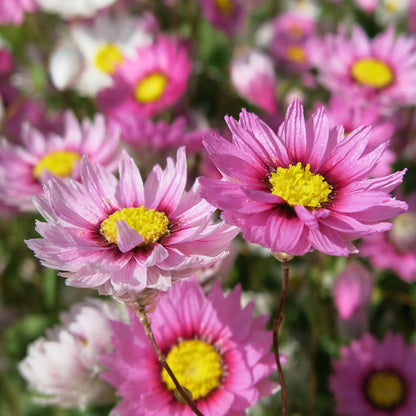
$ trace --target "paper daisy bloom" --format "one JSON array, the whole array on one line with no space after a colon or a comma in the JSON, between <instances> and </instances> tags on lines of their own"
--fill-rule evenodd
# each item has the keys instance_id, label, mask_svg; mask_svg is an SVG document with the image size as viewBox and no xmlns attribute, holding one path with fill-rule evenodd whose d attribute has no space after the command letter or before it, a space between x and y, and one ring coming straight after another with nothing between
<instances>
[{"instance_id":1,"label":"paper daisy bloom","mask_svg":"<svg viewBox=\"0 0 416 416\"><path fill-rule=\"evenodd\" d=\"M120 180L99 165L92 165L86 157L81 164L81 183L52 178L45 186L45 195L36 199L35 204L47 222L38 222L36 228L43 238L28 240L27 244L46 267L62 270L68 285L98 289L101 294L109 294L127 302L139 301L144 303L160 290L167 290L174 281L187 277L198 269L209 266L227 255L227 248L238 231L222 222L212 224L211 219L215 208L199 197L199 188L196 182L189 192L184 192L187 179L185 150L181 147L177 153L177 164L169 157L164 171L159 165L155 166L144 184L134 160L124 153L119 169Z\"/></svg>"},{"instance_id":2,"label":"paper daisy bloom","mask_svg":"<svg viewBox=\"0 0 416 416\"><path fill-rule=\"evenodd\" d=\"M333 361L334 374L330 378L330 388L336 398L336 414L348 416L408 416L413 414L416 406L416 353L414 344L406 345L401 335L388 333L382 341L377 340L369 334L365 334L361 339L352 342L350 347L341 347L341 358Z\"/></svg>"},{"instance_id":3,"label":"paper daisy bloom","mask_svg":"<svg viewBox=\"0 0 416 416\"><path fill-rule=\"evenodd\" d=\"M232 142L216 135L205 138L205 145L212 160L223 176L222 180L201 178L202 196L215 206L223 210L223 220L242 228L243 236L247 241L258 244L275 252L284 252L300 256L313 249L330 255L345 256L357 251L350 241L359 237L391 229L391 223L383 221L406 210L407 204L390 197L388 193L401 182L405 171L374 179L366 179L379 160L388 143L384 143L371 150L367 149L371 128L363 127L355 130L345 137L343 127L329 129L325 109L320 107L305 124L302 104L295 99L288 109L285 120L279 128L276 134L254 114L242 111L239 122L227 116L226 121L232 133Z\"/></svg>"},{"instance_id":4,"label":"paper daisy bloom","mask_svg":"<svg viewBox=\"0 0 416 416\"><path fill-rule=\"evenodd\" d=\"M187 88L187 83L191 70L192 65L185 48L179 45L178 41L160 37L154 44L138 49L134 58L126 59L117 67L113 75L113 86L101 92L98 96L99 105L106 114L110 115L114 111L124 111L130 113L134 113L144 116L152 116L172 105L183 95Z\"/></svg>"},{"instance_id":5,"label":"paper daisy bloom","mask_svg":"<svg viewBox=\"0 0 416 416\"><path fill-rule=\"evenodd\" d=\"M86 119L80 124L72 113L66 112L64 122L64 132L62 137L52 133L45 135L27 124L23 130L22 138L23 146L13 145L4 140L0 143L0 198L10 205L14 206L24 211L31 211L35 209L32 201L33 197L43 193L43 185L51 176L79 178L79 163L84 153L88 155L92 163L99 163L112 170L116 167L120 157L119 140L119 135L116 131L108 132L103 115L98 115L92 123Z\"/></svg>"},{"instance_id":6,"label":"paper daisy bloom","mask_svg":"<svg viewBox=\"0 0 416 416\"><path fill-rule=\"evenodd\" d=\"M111 343L112 331L109 320L121 320L121 310L113 303L90 298L84 302L72 306L69 312L61 314L62 326L57 326L47 331L46 336L38 339L29 345L27 356L19 365L19 371L29 384L29 388L35 393L34 400L45 405L55 405L66 408L75 407L82 409L89 405L96 405L113 402L115 396L113 387L102 380L100 375L105 369L100 360L103 355L111 352L113 348Z\"/></svg>"},{"instance_id":7,"label":"paper daisy bloom","mask_svg":"<svg viewBox=\"0 0 416 416\"><path fill-rule=\"evenodd\" d=\"M25 12L33 12L37 7L35 0L2 0L0 3L0 25L5 25L10 24L19 25L23 23Z\"/></svg>"},{"instance_id":8,"label":"paper daisy bloom","mask_svg":"<svg viewBox=\"0 0 416 416\"><path fill-rule=\"evenodd\" d=\"M264 329L267 321L267 315L253 317L253 302L243 309L240 304L241 290L237 287L225 297L217 281L207 298L196 281L192 279L176 285L160 299L157 309L151 316L153 333L160 347L180 384L190 391L199 410L205 415L226 416L246 416L245 409L256 403L260 398L273 392L277 386L266 378L275 370L274 358L270 351L273 335ZM113 338L114 352L104 361L110 371L101 377L116 387L123 400L110 414L119 416L163 415L176 416L192 415L190 409L175 398L174 392L175 386L166 372L161 366L137 317L131 313L131 324L113 323Z\"/></svg>"},{"instance_id":9,"label":"paper daisy bloom","mask_svg":"<svg viewBox=\"0 0 416 416\"><path fill-rule=\"evenodd\" d=\"M337 35L327 35L324 39L319 52L314 60L319 73L319 81L330 91L345 97L363 97L369 102L378 103L386 113L390 113L401 106L416 105L416 56L414 52L416 45L416 38L412 36L400 35L396 36L393 26L370 40L360 26L354 26L350 39L342 29Z\"/></svg>"},{"instance_id":10,"label":"paper daisy bloom","mask_svg":"<svg viewBox=\"0 0 416 416\"><path fill-rule=\"evenodd\" d=\"M267 55L257 50L253 49L243 54L236 56L231 63L231 80L233 85L241 96L262 109L272 114L276 113L277 107L277 100L276 96L277 86L277 82L272 61Z\"/></svg>"}]
</instances>

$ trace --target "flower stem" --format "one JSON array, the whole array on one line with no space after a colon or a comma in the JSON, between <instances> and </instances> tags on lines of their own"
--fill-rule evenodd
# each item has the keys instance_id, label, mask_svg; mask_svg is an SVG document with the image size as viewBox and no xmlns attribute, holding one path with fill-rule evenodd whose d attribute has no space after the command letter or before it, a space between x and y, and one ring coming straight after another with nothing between
<instances>
[{"instance_id":1,"label":"flower stem","mask_svg":"<svg viewBox=\"0 0 416 416\"><path fill-rule=\"evenodd\" d=\"M287 397L286 386L283 372L281 364L278 343L278 334L280 326L283 321L283 308L287 292L289 279L289 266L288 262L284 261L282 263L282 267L284 274L281 297L277 313L276 313L273 325L273 348L280 381L282 398L282 416L287 416Z\"/></svg>"},{"instance_id":2,"label":"flower stem","mask_svg":"<svg viewBox=\"0 0 416 416\"><path fill-rule=\"evenodd\" d=\"M139 304L139 307L137 311L140 321L144 328L146 335L152 346L157 355L159 362L169 375L174 383L177 391L184 403L188 405L195 415L204 416L198 409L195 404L191 399L189 393L185 392L184 388L180 385L173 372L168 364L164 355L161 351L157 344L155 339L151 327L151 323L148 316L147 312L143 305Z\"/></svg>"}]
</instances>

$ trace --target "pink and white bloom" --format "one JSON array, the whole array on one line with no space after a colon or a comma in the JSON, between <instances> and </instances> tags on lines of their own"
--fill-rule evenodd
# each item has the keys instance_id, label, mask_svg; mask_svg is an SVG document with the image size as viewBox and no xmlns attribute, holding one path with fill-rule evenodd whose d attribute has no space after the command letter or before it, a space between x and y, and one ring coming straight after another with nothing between
<instances>
[{"instance_id":1,"label":"pink and white bloom","mask_svg":"<svg viewBox=\"0 0 416 416\"><path fill-rule=\"evenodd\" d=\"M215 27L230 35L234 34L244 27L246 16L246 12L243 0L198 0L202 8L205 18Z\"/></svg>"},{"instance_id":2,"label":"pink and white bloom","mask_svg":"<svg viewBox=\"0 0 416 416\"><path fill-rule=\"evenodd\" d=\"M181 46L177 40L160 37L155 43L137 50L134 58L125 59L115 70L113 77L113 86L101 92L98 96L99 105L107 115L111 116L113 111L122 111L143 116L152 116L172 105L185 93L192 66L185 47Z\"/></svg>"},{"instance_id":3,"label":"pink and white bloom","mask_svg":"<svg viewBox=\"0 0 416 416\"><path fill-rule=\"evenodd\" d=\"M64 408L75 407L82 409L89 405L96 405L113 402L115 396L115 392L112 386L103 381L99 376L106 369L101 362L101 358L113 350L111 342L112 332L110 320L121 321L121 311L116 305L110 302L90 298L83 302L72 306L69 312L60 314L62 325L46 330L46 336L38 339L29 345L27 356L19 365L19 371L29 384L29 388L36 394L35 399L38 403L50 405L57 405Z\"/></svg>"},{"instance_id":4,"label":"pink and white bloom","mask_svg":"<svg viewBox=\"0 0 416 416\"><path fill-rule=\"evenodd\" d=\"M260 51L253 49L245 53L236 56L231 63L231 80L233 85L239 94L248 101L254 104L260 108L272 114L276 113L277 109L277 100L276 96L277 82L273 64L271 59L265 54Z\"/></svg>"},{"instance_id":5,"label":"pink and white bloom","mask_svg":"<svg viewBox=\"0 0 416 416\"><path fill-rule=\"evenodd\" d=\"M64 181L53 177L45 186L45 195L37 198L34 203L47 222L38 222L36 228L43 238L26 241L44 266L65 271L60 275L66 278L67 285L94 288L101 294L113 295L127 302L152 303L159 290L167 290L175 281L187 277L198 269L209 266L227 255L228 246L238 231L222 222L211 223L214 208L199 196L199 187L196 182L189 192L185 192L187 179L185 150L181 147L177 153L177 164L169 157L165 169L155 166L144 184L137 167L132 159L124 152L119 168L119 179L99 165L94 165L85 157L81 164L81 183L72 180Z\"/></svg>"},{"instance_id":6,"label":"pink and white bloom","mask_svg":"<svg viewBox=\"0 0 416 416\"><path fill-rule=\"evenodd\" d=\"M319 81L330 91L347 99L358 97L362 98L369 102L376 103L381 107L383 112L390 114L399 107L416 104L416 56L414 52L416 45L416 37L403 34L396 36L393 26L370 40L361 27L357 25L353 27L350 39L343 29L337 34L328 34L322 41L322 45L314 59L319 75Z\"/></svg>"},{"instance_id":7,"label":"pink and white bloom","mask_svg":"<svg viewBox=\"0 0 416 416\"><path fill-rule=\"evenodd\" d=\"M86 119L80 124L72 113L66 112L64 120L64 132L61 136L53 133L45 135L27 124L22 130L22 138L23 146L13 145L4 140L0 144L0 198L10 205L25 211L31 211L35 209L32 201L33 197L43 193L43 185L51 176L80 178L79 163L83 155L87 154L92 163L99 163L112 170L116 167L120 156L119 135L114 129L111 133L107 128L103 115L97 115L93 122Z\"/></svg>"},{"instance_id":8,"label":"pink and white bloom","mask_svg":"<svg viewBox=\"0 0 416 416\"><path fill-rule=\"evenodd\" d=\"M227 222L241 227L245 239L277 252L284 252L300 256L313 249L330 255L345 256L357 251L350 241L363 236L391 229L391 223L384 221L408 209L407 204L390 197L389 192L401 183L405 171L374 179L366 179L380 159L388 143L384 143L371 150L367 148L371 130L370 126L358 128L345 137L342 125L330 130L324 107L319 108L305 124L302 104L295 99L288 109L285 120L276 133L272 130L254 114L242 111L239 121L226 117L227 124L232 133L232 143L216 134L205 138L205 144L212 160L223 176L222 180L201 178L202 196L217 207L223 210L222 217Z\"/></svg>"},{"instance_id":9,"label":"pink and white bloom","mask_svg":"<svg viewBox=\"0 0 416 416\"><path fill-rule=\"evenodd\" d=\"M360 246L360 251L361 255L368 258L373 267L392 270L403 280L410 283L416 281L416 195L412 194L407 199L409 206L409 210L393 219L393 226L391 230L385 233L364 238Z\"/></svg>"},{"instance_id":10,"label":"pink and white bloom","mask_svg":"<svg viewBox=\"0 0 416 416\"><path fill-rule=\"evenodd\" d=\"M37 3L33 0L2 0L0 3L0 25L5 25L10 24L19 25L23 23L25 12L34 12L37 8Z\"/></svg>"},{"instance_id":11,"label":"pink and white bloom","mask_svg":"<svg viewBox=\"0 0 416 416\"><path fill-rule=\"evenodd\" d=\"M346 266L344 270L337 276L332 291L335 305L341 318L345 320L349 319L358 312L362 311L371 299L374 284L373 279L370 273L365 267L358 263L353 263Z\"/></svg>"},{"instance_id":12,"label":"pink and white bloom","mask_svg":"<svg viewBox=\"0 0 416 416\"><path fill-rule=\"evenodd\" d=\"M350 346L341 348L341 358L333 360L334 373L330 378L330 388L336 399L336 413L340 415L357 416L408 416L413 413L416 405L416 353L414 344L406 345L402 335L389 333L380 342L368 333L358 340L352 342Z\"/></svg>"},{"instance_id":13,"label":"pink and white bloom","mask_svg":"<svg viewBox=\"0 0 416 416\"><path fill-rule=\"evenodd\" d=\"M256 403L260 398L273 392L277 386L266 378L275 370L274 358L270 352L272 333L265 330L267 315L253 317L253 301L243 309L240 304L241 288L235 288L225 297L218 282L206 298L196 280L192 279L176 285L160 298L157 308L151 316L152 328L160 349L167 357L167 361L181 384L191 392L199 410L206 416L245 415L245 409ZM110 370L101 377L116 387L123 400L110 414L121 416L162 415L179 416L192 415L190 409L175 398L173 382L161 366L156 355L146 337L143 327L134 313L130 313L131 324L114 323L113 353L106 358L105 363Z\"/></svg>"}]
</instances>

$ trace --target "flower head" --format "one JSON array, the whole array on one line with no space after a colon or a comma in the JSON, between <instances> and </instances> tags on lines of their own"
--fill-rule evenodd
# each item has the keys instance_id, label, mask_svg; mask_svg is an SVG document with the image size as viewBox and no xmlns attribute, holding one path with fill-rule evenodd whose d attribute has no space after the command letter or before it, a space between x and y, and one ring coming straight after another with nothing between
<instances>
[{"instance_id":1,"label":"flower head","mask_svg":"<svg viewBox=\"0 0 416 416\"><path fill-rule=\"evenodd\" d=\"M37 198L35 204L47 222L38 222L36 228L43 238L26 241L28 245L45 266L65 271L61 275L67 278L67 284L73 286L95 288L102 294L111 294L128 302L141 301L151 303L157 291L168 289L172 282L188 276L200 268L207 267L227 255L227 248L238 231L222 222L212 224L211 219L215 208L199 197L199 188L197 182L188 193L184 191L187 182L185 148L179 148L176 164L168 157L166 170L156 165L144 184L133 160L124 152L119 169L120 180L99 165L92 165L86 157L81 161L81 183L54 178L45 185L45 195Z\"/></svg>"},{"instance_id":2,"label":"flower head","mask_svg":"<svg viewBox=\"0 0 416 416\"><path fill-rule=\"evenodd\" d=\"M378 341L369 334L365 334L361 339L352 342L351 347L341 347L341 358L333 361L334 374L330 377L330 387L336 399L336 413L351 416L405 416L413 414L416 404L416 354L414 345L406 345L401 335L388 333L382 341Z\"/></svg>"},{"instance_id":3,"label":"flower head","mask_svg":"<svg viewBox=\"0 0 416 416\"><path fill-rule=\"evenodd\" d=\"M227 123L233 135L232 143L219 136L211 136L205 139L206 147L214 163L223 175L223 180L200 178L203 197L222 210L225 221L242 227L243 236L247 241L259 244L276 252L284 252L296 255L302 255L314 248L327 254L345 256L356 250L351 241L362 236L391 229L391 224L383 221L406 210L407 204L390 197L388 193L401 182L405 171L375 179L366 178L378 162L388 143L383 143L371 150L367 146L371 129L367 127L358 128L345 137L343 127L329 129L325 109L321 108L314 113L309 121L305 123L302 106L297 99L289 107L284 121L276 134L255 115L243 110L238 121L226 116Z\"/></svg>"},{"instance_id":4,"label":"flower head","mask_svg":"<svg viewBox=\"0 0 416 416\"><path fill-rule=\"evenodd\" d=\"M61 313L61 320L63 325L47 330L46 338L40 338L28 346L28 355L19 365L19 371L28 382L31 389L37 394L42 396L35 398L40 403L65 407L78 407L82 409L89 405L96 405L111 402L114 397L114 392L111 386L100 379L99 375L105 370L100 361L103 355L112 351L111 339L112 335L110 320L121 320L120 310L112 303L95 299L88 299L84 302L72 306L68 313Z\"/></svg>"},{"instance_id":5,"label":"flower head","mask_svg":"<svg viewBox=\"0 0 416 416\"><path fill-rule=\"evenodd\" d=\"M175 40L170 40L162 36L153 44L136 50L136 54L134 58L125 59L114 71L114 86L101 92L98 97L99 103L104 112L111 115L113 111L122 111L139 114L143 116L153 116L176 102L185 92L192 65L188 57L186 49Z\"/></svg>"},{"instance_id":6,"label":"flower head","mask_svg":"<svg viewBox=\"0 0 416 416\"><path fill-rule=\"evenodd\" d=\"M161 297L155 311L151 316L153 332L161 350L167 356L167 361L181 384L190 391L200 411L206 415L245 415L244 410L255 403L263 396L270 394L277 385L266 379L275 369L273 355L269 352L272 341L271 333L264 330L268 316L252 317L253 303L242 309L240 305L241 289L235 288L226 298L217 282L207 298L194 278L171 287L169 292ZM122 416L133 415L160 415L181 416L190 414L189 409L175 398L173 382L162 368L146 337L144 330L136 316L131 313L131 325L114 322L114 352L104 361L110 370L102 377L115 386L124 399L112 412Z\"/></svg>"},{"instance_id":7,"label":"flower head","mask_svg":"<svg viewBox=\"0 0 416 416\"><path fill-rule=\"evenodd\" d=\"M22 140L25 147L12 145L5 141L0 144L0 196L5 202L22 210L34 210L32 199L43 192L42 186L51 176L80 178L79 163L83 154L87 154L92 163L99 163L111 170L116 167L120 156L119 141L119 135L117 131L108 132L103 115L98 115L92 123L86 119L80 124L72 113L66 112L64 122L65 130L62 136L51 133L45 136L39 131L27 125L23 132Z\"/></svg>"}]
</instances>

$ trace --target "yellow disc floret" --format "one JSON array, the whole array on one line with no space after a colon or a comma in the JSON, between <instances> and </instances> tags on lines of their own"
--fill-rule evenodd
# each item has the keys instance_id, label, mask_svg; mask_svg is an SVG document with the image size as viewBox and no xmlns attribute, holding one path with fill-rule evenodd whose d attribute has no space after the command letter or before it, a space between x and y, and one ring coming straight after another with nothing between
<instances>
[{"instance_id":1,"label":"yellow disc floret","mask_svg":"<svg viewBox=\"0 0 416 416\"><path fill-rule=\"evenodd\" d=\"M306 59L306 55L304 50L301 46L293 45L289 46L286 50L286 55L287 59L293 62L301 64L305 63Z\"/></svg>"},{"instance_id":2,"label":"yellow disc floret","mask_svg":"<svg viewBox=\"0 0 416 416\"><path fill-rule=\"evenodd\" d=\"M193 400L197 400L206 396L213 390L220 386L220 380L223 372L221 355L216 351L212 345L197 339L181 341L171 349L167 356L167 361L178 381L181 385L191 392ZM169 390L175 390L175 386L167 372L163 368L162 375L162 379Z\"/></svg>"},{"instance_id":3,"label":"yellow disc floret","mask_svg":"<svg viewBox=\"0 0 416 416\"><path fill-rule=\"evenodd\" d=\"M332 186L327 183L322 175L311 173L309 163L304 168L299 161L295 166L291 165L287 168L278 167L276 172L272 173L269 181L272 186L271 193L279 196L287 202L290 206L300 205L311 208L320 208L324 202L328 202L330 193L332 192Z\"/></svg>"},{"instance_id":4,"label":"yellow disc floret","mask_svg":"<svg viewBox=\"0 0 416 416\"><path fill-rule=\"evenodd\" d=\"M403 401L405 397L405 387L401 378L395 373L391 371L382 370L374 372L367 380L365 386L365 392L367 397L371 402L371 403L377 407L385 409L390 409L395 407Z\"/></svg>"},{"instance_id":5,"label":"yellow disc floret","mask_svg":"<svg viewBox=\"0 0 416 416\"><path fill-rule=\"evenodd\" d=\"M144 242L140 245L142 246L158 242L165 236L169 234L169 220L165 213L151 209L147 209L143 206L137 207L123 208L123 209L115 212L101 223L100 232L109 243L117 243L117 234L116 221L125 221L131 228L135 230L144 238Z\"/></svg>"},{"instance_id":6,"label":"yellow disc floret","mask_svg":"<svg viewBox=\"0 0 416 416\"><path fill-rule=\"evenodd\" d=\"M62 150L63 151L55 151L48 154L41 159L33 169L33 174L36 179L39 179L44 171L46 170L56 176L61 177L66 177L71 175L74 167L75 163L81 159L81 155L75 152Z\"/></svg>"},{"instance_id":7,"label":"yellow disc floret","mask_svg":"<svg viewBox=\"0 0 416 416\"><path fill-rule=\"evenodd\" d=\"M364 58L356 61L353 65L351 69L351 75L358 83L375 88L376 89L381 89L388 86L393 82L394 78L393 72L390 66L383 62L377 59L373 58Z\"/></svg>"},{"instance_id":8,"label":"yellow disc floret","mask_svg":"<svg viewBox=\"0 0 416 416\"><path fill-rule=\"evenodd\" d=\"M105 44L99 48L95 55L94 62L95 66L101 71L105 73L111 74L115 72L116 65L122 63L123 59L122 53L118 47L112 44Z\"/></svg>"},{"instance_id":9,"label":"yellow disc floret","mask_svg":"<svg viewBox=\"0 0 416 416\"><path fill-rule=\"evenodd\" d=\"M215 0L215 4L216 4L218 10L224 15L228 16L233 14L234 10L234 6L231 0Z\"/></svg>"},{"instance_id":10,"label":"yellow disc floret","mask_svg":"<svg viewBox=\"0 0 416 416\"><path fill-rule=\"evenodd\" d=\"M135 96L138 101L142 103L148 103L153 102L159 99L163 94L166 88L168 81L167 77L161 73L153 73L148 75L141 80L136 87L135 92Z\"/></svg>"}]
</instances>

